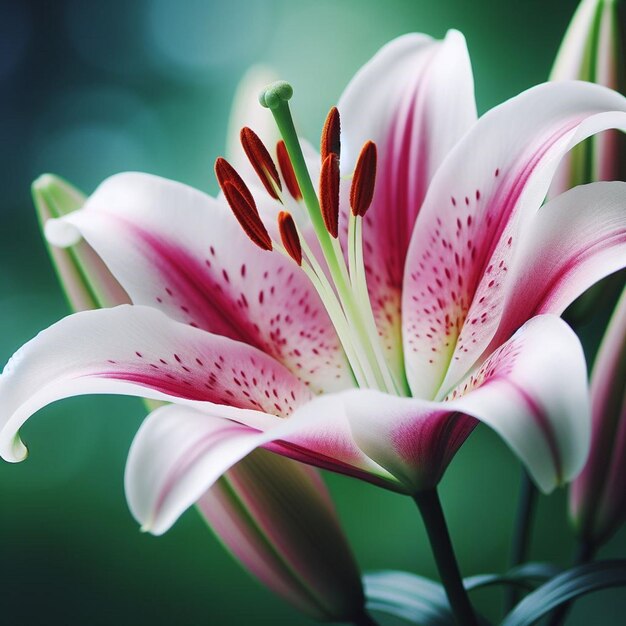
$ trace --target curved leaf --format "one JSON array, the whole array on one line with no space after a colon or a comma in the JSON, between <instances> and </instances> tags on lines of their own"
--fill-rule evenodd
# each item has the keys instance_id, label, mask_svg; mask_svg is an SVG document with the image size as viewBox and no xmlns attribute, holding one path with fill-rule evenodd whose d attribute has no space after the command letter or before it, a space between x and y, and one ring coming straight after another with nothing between
<instances>
[{"instance_id":1,"label":"curved leaf","mask_svg":"<svg viewBox=\"0 0 626 626\"><path fill-rule=\"evenodd\" d=\"M524 598L510 614L504 620L500 626L530 626L557 607L580 596L598 590L618 586L626 586L626 560L613 560L593 563L572 568L553 578Z\"/></svg>"},{"instance_id":2,"label":"curved leaf","mask_svg":"<svg viewBox=\"0 0 626 626\"><path fill-rule=\"evenodd\" d=\"M423 577L406 572L396 571L382 571L369 573L364 576L365 593L367 600L367 609L384 613L398 617L418 626L453 626L455 622L449 607L445 592L441 585Z\"/></svg>"},{"instance_id":3,"label":"curved leaf","mask_svg":"<svg viewBox=\"0 0 626 626\"><path fill-rule=\"evenodd\" d=\"M532 582L542 582L551 578L560 573L561 569L551 564L545 563L537 563L531 562L513 568L504 574L483 574L465 578L464 581L465 588L469 591L476 589L494 585L513 585L533 590L536 585Z\"/></svg>"},{"instance_id":4,"label":"curved leaf","mask_svg":"<svg viewBox=\"0 0 626 626\"><path fill-rule=\"evenodd\" d=\"M443 586L429 579L408 572L396 571L370 572L363 577L368 610L376 611L397 617L417 626L447 626L455 624ZM508 584L522 586L532 590L534 587L533 582L542 582L557 575L560 570L553 565L542 563L528 563L512 569L504 574L486 574L473 576L463 580L468 591L493 585Z\"/></svg>"}]
</instances>

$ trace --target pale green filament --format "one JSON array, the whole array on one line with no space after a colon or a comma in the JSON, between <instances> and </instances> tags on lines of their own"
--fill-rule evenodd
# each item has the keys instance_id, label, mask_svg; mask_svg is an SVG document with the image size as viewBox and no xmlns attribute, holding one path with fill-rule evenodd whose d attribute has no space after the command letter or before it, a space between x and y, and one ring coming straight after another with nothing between
<instances>
[{"instance_id":1,"label":"pale green filament","mask_svg":"<svg viewBox=\"0 0 626 626\"><path fill-rule=\"evenodd\" d=\"M366 387L370 386L371 375L368 377L361 367L354 348L349 326L342 309L331 287L322 270L304 239L302 233L298 231L299 236L303 245L303 258L301 267L313 285L322 300L339 337L351 367L355 381L359 387ZM290 255L282 245L273 240L273 248L291 260Z\"/></svg>"},{"instance_id":2,"label":"pale green filament","mask_svg":"<svg viewBox=\"0 0 626 626\"><path fill-rule=\"evenodd\" d=\"M362 314L367 333L377 339L372 341L372 346L379 363L386 363L381 342L371 306L367 285L363 254L363 242L362 233L363 217L355 216L350 211L348 230L348 251L349 269L353 291L357 305ZM410 393L407 382L395 376L390 367L383 367L382 372L387 387L393 389L397 395L409 395Z\"/></svg>"},{"instance_id":3,"label":"pale green filament","mask_svg":"<svg viewBox=\"0 0 626 626\"><path fill-rule=\"evenodd\" d=\"M365 353L363 343L346 317L344 310L337 297L321 266L314 255L302 233L298 230L301 244L312 273L314 274L321 287L318 292L327 309L339 310L340 315L336 317L341 319L342 332L345 342L340 333L340 339L350 362L362 373L362 378L365 384L360 386L377 388L379 382ZM304 262L302 267L307 271ZM329 312L332 321L334 316ZM337 329L339 335L341 329ZM356 371L354 375L358 378Z\"/></svg>"},{"instance_id":4,"label":"pale green filament","mask_svg":"<svg viewBox=\"0 0 626 626\"><path fill-rule=\"evenodd\" d=\"M360 225L356 227L351 216L348 251L349 259L349 270L346 264L340 243L330 235L324 223L317 194L310 177L293 122L288 103L293 91L287 83L281 82L273 84L261 94L260 103L270 109L285 143L302 195L304 203L314 229L334 285L330 284L322 268L308 246L303 236L299 234L306 260L302 267L318 292L335 326L359 386L380 389L390 393L403 394L406 388L395 379L384 357L369 300L363 263ZM356 238L358 228L358 243Z\"/></svg>"}]
</instances>

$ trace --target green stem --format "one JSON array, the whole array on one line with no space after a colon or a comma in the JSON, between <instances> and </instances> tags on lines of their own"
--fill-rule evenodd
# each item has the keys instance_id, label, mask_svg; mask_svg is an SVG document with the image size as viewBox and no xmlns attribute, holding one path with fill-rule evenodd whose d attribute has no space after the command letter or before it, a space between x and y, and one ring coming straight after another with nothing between
<instances>
[{"instance_id":1,"label":"green stem","mask_svg":"<svg viewBox=\"0 0 626 626\"><path fill-rule=\"evenodd\" d=\"M537 499L537 490L526 470L522 469L521 481L517 513L512 541L510 561L510 569L527 561L532 531L533 520ZM508 613L517 603L519 599L519 588L510 585L506 592L505 601L505 612Z\"/></svg>"},{"instance_id":2,"label":"green stem","mask_svg":"<svg viewBox=\"0 0 626 626\"><path fill-rule=\"evenodd\" d=\"M436 488L417 493L414 498L422 516L438 570L453 612L457 622L460 626L478 626L478 622L463 583L439 497Z\"/></svg>"}]
</instances>

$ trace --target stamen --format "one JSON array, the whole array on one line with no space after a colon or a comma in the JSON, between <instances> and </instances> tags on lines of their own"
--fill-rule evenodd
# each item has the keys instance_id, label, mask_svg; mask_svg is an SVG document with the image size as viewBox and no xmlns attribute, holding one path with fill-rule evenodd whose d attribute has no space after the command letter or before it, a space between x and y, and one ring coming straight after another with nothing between
<instances>
[{"instance_id":1,"label":"stamen","mask_svg":"<svg viewBox=\"0 0 626 626\"><path fill-rule=\"evenodd\" d=\"M257 134L248 127L243 127L240 133L240 140L246 154L251 164L265 188L271 197L275 199L280 199L276 189L277 187L280 192L282 188L277 169L268 151Z\"/></svg>"},{"instance_id":2,"label":"stamen","mask_svg":"<svg viewBox=\"0 0 626 626\"><path fill-rule=\"evenodd\" d=\"M359 386L401 393L401 386L396 384L386 362L375 326L367 291L364 275L362 257L357 249L354 258L355 277L349 274L338 233L339 155L333 149L338 132L338 120L330 121L322 149L326 152L322 167L319 198L310 176L291 114L288 102L294 92L287 83L279 82L268 86L259 97L261 104L270 109L280 132L305 206L326 264L321 268L316 258L308 249L306 240L300 235L299 243L302 247L302 269L309 277L320 295L338 332ZM351 205L354 213L348 221L361 222L357 217L365 214L372 201L376 163L376 146L370 142L365 145L357 166L351 195L354 201ZM276 245L276 250L282 250L282 246ZM356 244L353 232L352 245Z\"/></svg>"},{"instance_id":3,"label":"stamen","mask_svg":"<svg viewBox=\"0 0 626 626\"><path fill-rule=\"evenodd\" d=\"M329 152L323 162L320 175L319 191L320 193L320 207L325 226L329 233L333 238L337 238L338 234L339 204L339 191L340 181L339 158L337 154L333 152Z\"/></svg>"},{"instance_id":4,"label":"stamen","mask_svg":"<svg viewBox=\"0 0 626 626\"><path fill-rule=\"evenodd\" d=\"M375 143L368 141L364 145L359 156L356 166L350 192L350 204L353 215L363 217L369 208L371 204L373 197L375 182L377 159L377 149Z\"/></svg>"},{"instance_id":5,"label":"stamen","mask_svg":"<svg viewBox=\"0 0 626 626\"><path fill-rule=\"evenodd\" d=\"M286 147L284 141L280 140L277 144L276 148L278 163L287 188L290 194L296 201L300 201L302 198L302 193L298 184L296 176Z\"/></svg>"},{"instance_id":6,"label":"stamen","mask_svg":"<svg viewBox=\"0 0 626 626\"><path fill-rule=\"evenodd\" d=\"M236 185L229 181L226 181L222 187L225 197L242 228L251 240L259 247L264 250L271 251L273 248L271 238L260 217L254 201L250 204L246 197L239 189Z\"/></svg>"},{"instance_id":7,"label":"stamen","mask_svg":"<svg viewBox=\"0 0 626 626\"><path fill-rule=\"evenodd\" d=\"M248 204L255 206L255 202L251 193L243 180L233 167L223 157L219 157L216 161L214 167L219 186L224 191L225 182L227 182L236 187L240 194L244 196Z\"/></svg>"},{"instance_id":8,"label":"stamen","mask_svg":"<svg viewBox=\"0 0 626 626\"><path fill-rule=\"evenodd\" d=\"M281 211L278 216L278 225L281 238L284 248L292 259L300 266L302 265L302 247L295 223L291 214L285 211Z\"/></svg>"},{"instance_id":9,"label":"stamen","mask_svg":"<svg viewBox=\"0 0 626 626\"><path fill-rule=\"evenodd\" d=\"M336 107L332 107L326 119L323 129L321 138L320 149L321 161L324 162L329 153L335 153L339 158L340 154L340 117L338 109Z\"/></svg>"}]
</instances>

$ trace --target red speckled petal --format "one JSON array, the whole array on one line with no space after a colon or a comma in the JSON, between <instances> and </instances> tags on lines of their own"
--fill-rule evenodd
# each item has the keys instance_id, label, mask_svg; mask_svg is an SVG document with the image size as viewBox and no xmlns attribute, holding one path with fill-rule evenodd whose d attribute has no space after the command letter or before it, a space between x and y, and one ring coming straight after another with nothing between
<instances>
[{"instance_id":1,"label":"red speckled petal","mask_svg":"<svg viewBox=\"0 0 626 626\"><path fill-rule=\"evenodd\" d=\"M476 119L472 72L464 38L458 31L450 31L442 42L425 36L413 34L400 37L384 47L361 69L347 87L338 104L342 125L341 168L344 175L352 175L361 148L366 141L373 140L378 147L378 164L373 203L364 219L363 230L365 268L374 315L390 365L401 375L402 369L400 319L401 290L404 264L413 226L432 176L451 148ZM342 196L342 229L345 238L349 205L345 192Z\"/></svg>"},{"instance_id":2,"label":"red speckled petal","mask_svg":"<svg viewBox=\"0 0 626 626\"><path fill-rule=\"evenodd\" d=\"M576 187L544 205L529 221L520 238L519 250L511 267L507 289L501 305L501 321L488 352L507 339L520 326L533 315L548 313L560 315L573 301L597 281L626 266L626 182L603 182Z\"/></svg>"},{"instance_id":3,"label":"red speckled petal","mask_svg":"<svg viewBox=\"0 0 626 626\"><path fill-rule=\"evenodd\" d=\"M104 261L129 294L134 304L148 305L162 310L176 320L247 343L276 358L317 391L342 389L350 384L351 376L337 336L319 298L306 277L295 263L279 254L261 250L250 242L225 204L187 186L145 174L128 173L115 176L104 182L89 199L84 209L63 219L75 225Z\"/></svg>"},{"instance_id":4,"label":"red speckled petal","mask_svg":"<svg viewBox=\"0 0 626 626\"><path fill-rule=\"evenodd\" d=\"M470 369L488 346L499 324L511 264L519 245L520 234L529 218L540 208L559 160L572 146L590 135L610 127L626 127L626 98L592 83L547 83L523 93L486 114L458 144L436 174L416 223L408 255L404 279L403 306L403 337L408 380L414 395L427 398L440 397Z\"/></svg>"},{"instance_id":5,"label":"red speckled petal","mask_svg":"<svg viewBox=\"0 0 626 626\"><path fill-rule=\"evenodd\" d=\"M580 470L587 454L590 436L590 414L584 355L578 339L564 322L553 316L539 316L530 321L442 402L397 397L366 390L344 392L331 396L346 414L356 443L360 449L399 480L408 492L435 486L453 456L479 420L487 424L501 436L525 465L539 487L547 493L563 481L571 480ZM310 403L298 410L297 414L309 409Z\"/></svg>"},{"instance_id":6,"label":"red speckled petal","mask_svg":"<svg viewBox=\"0 0 626 626\"><path fill-rule=\"evenodd\" d=\"M173 401L200 407L204 410L215 410L216 404L222 417L247 415L250 424L258 428L274 424L279 416L285 416L311 397L311 393L301 381L278 362L262 352L243 343L206 332L172 320L162 313L149 307L124 305L118 307L74 314L51 326L21 348L8 363L0 379L1 410L0 415L0 452L5 459L13 461L21 460L26 452L16 433L29 416L47 404L66 397L95 393L113 393Z\"/></svg>"}]
</instances>

